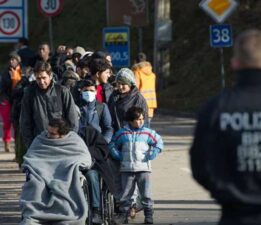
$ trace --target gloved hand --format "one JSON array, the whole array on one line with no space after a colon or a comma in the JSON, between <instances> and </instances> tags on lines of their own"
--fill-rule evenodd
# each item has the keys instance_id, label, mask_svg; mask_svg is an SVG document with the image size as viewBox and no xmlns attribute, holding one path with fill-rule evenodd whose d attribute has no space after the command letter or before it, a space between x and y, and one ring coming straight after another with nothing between
<instances>
[{"instance_id":1,"label":"gloved hand","mask_svg":"<svg viewBox=\"0 0 261 225\"><path fill-rule=\"evenodd\" d=\"M123 157L122 156L122 152L121 152L114 148L113 148L109 150L111 151L110 152L113 158L117 160L122 161Z\"/></svg>"},{"instance_id":2,"label":"gloved hand","mask_svg":"<svg viewBox=\"0 0 261 225\"><path fill-rule=\"evenodd\" d=\"M145 160L143 161L154 160L156 158L161 151L159 148L153 147L155 148L152 148L147 152L145 156Z\"/></svg>"}]
</instances>

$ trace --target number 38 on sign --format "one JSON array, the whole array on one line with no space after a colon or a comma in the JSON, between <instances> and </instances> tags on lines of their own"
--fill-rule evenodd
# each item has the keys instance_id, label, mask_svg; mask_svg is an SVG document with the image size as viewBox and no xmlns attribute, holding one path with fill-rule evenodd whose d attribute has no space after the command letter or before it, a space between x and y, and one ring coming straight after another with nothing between
<instances>
[{"instance_id":1,"label":"number 38 on sign","mask_svg":"<svg viewBox=\"0 0 261 225\"><path fill-rule=\"evenodd\" d=\"M217 24L215 25L211 25L209 30L210 32L210 43L211 47L221 48L224 47L228 47L232 46L233 39L232 36L232 29L231 25L225 24Z\"/></svg>"}]
</instances>

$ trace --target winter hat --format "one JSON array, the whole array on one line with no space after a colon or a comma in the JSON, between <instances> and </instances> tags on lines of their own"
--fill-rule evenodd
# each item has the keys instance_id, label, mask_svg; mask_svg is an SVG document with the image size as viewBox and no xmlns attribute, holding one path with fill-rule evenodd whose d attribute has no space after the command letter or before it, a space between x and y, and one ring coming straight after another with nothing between
<instances>
[{"instance_id":1,"label":"winter hat","mask_svg":"<svg viewBox=\"0 0 261 225\"><path fill-rule=\"evenodd\" d=\"M120 83L129 85L130 86L136 86L136 83L134 75L132 71L133 70L131 70L127 68L122 68L121 71L120 69L116 75L116 82L120 82Z\"/></svg>"},{"instance_id":2,"label":"winter hat","mask_svg":"<svg viewBox=\"0 0 261 225\"><path fill-rule=\"evenodd\" d=\"M11 52L9 55L10 60L12 58L13 58L17 60L19 64L20 62L21 64L21 57L15 52Z\"/></svg>"},{"instance_id":3,"label":"winter hat","mask_svg":"<svg viewBox=\"0 0 261 225\"><path fill-rule=\"evenodd\" d=\"M75 66L73 62L70 60L66 60L64 63L64 65L67 71L69 69L74 70Z\"/></svg>"},{"instance_id":4,"label":"winter hat","mask_svg":"<svg viewBox=\"0 0 261 225\"><path fill-rule=\"evenodd\" d=\"M74 79L78 81L80 80L80 76L78 74L73 71L69 69L70 70L65 70L63 74L62 73L62 78L69 79Z\"/></svg>"},{"instance_id":5,"label":"winter hat","mask_svg":"<svg viewBox=\"0 0 261 225\"><path fill-rule=\"evenodd\" d=\"M78 46L74 48L73 51L73 55L76 54L80 54L81 56L84 55L85 51L85 49L83 47L79 46Z\"/></svg>"},{"instance_id":6,"label":"winter hat","mask_svg":"<svg viewBox=\"0 0 261 225\"><path fill-rule=\"evenodd\" d=\"M87 51L82 55L81 55L80 59L87 58L87 57L91 57L93 53L92 51Z\"/></svg>"}]
</instances>

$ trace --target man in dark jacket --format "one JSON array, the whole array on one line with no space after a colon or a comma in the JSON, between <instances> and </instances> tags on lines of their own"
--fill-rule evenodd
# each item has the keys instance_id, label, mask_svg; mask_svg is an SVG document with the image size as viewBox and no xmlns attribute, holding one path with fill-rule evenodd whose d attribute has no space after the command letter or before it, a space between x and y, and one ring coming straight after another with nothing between
<instances>
[{"instance_id":1,"label":"man in dark jacket","mask_svg":"<svg viewBox=\"0 0 261 225\"><path fill-rule=\"evenodd\" d=\"M17 44L17 53L21 58L21 64L23 69L27 67L28 66L30 61L35 55L35 53L30 49L28 45L29 45L29 43L28 39L24 38L20 38Z\"/></svg>"},{"instance_id":2,"label":"man in dark jacket","mask_svg":"<svg viewBox=\"0 0 261 225\"><path fill-rule=\"evenodd\" d=\"M81 114L81 116L79 122L79 133L81 133L81 130L88 125L92 126L102 134L107 143L110 143L111 139L113 135L112 121L110 112L107 105L108 104L97 102L96 97L97 88L93 80L90 79L80 80L81 84L80 85L79 84L81 100L79 106Z\"/></svg>"},{"instance_id":3,"label":"man in dark jacket","mask_svg":"<svg viewBox=\"0 0 261 225\"><path fill-rule=\"evenodd\" d=\"M92 152L100 150L99 146L96 145L93 141L95 141L95 137L100 139L102 138L96 135L91 135L95 132L88 128L90 126L92 127L101 134L106 143L110 143L113 133L112 122L110 113L107 105L104 103L97 102L96 97L96 85L94 81L90 79L86 79L81 81L80 89L81 101L79 107L80 107L81 115L79 125L79 133L85 141L88 147L90 147L89 141L86 140L91 137L92 137ZM92 201L91 205L93 209L93 223L101 224L101 218L100 211L101 213L100 198L100 193L99 174L97 168L93 168L88 170L86 174L87 180L89 181ZM96 155L94 155L91 153L94 158L97 159ZM90 137L86 139L86 135Z\"/></svg>"},{"instance_id":4,"label":"man in dark jacket","mask_svg":"<svg viewBox=\"0 0 261 225\"><path fill-rule=\"evenodd\" d=\"M261 224L261 127L261 30L250 30L241 34L236 41L234 51L234 56L231 61L232 68L237 72L237 82L234 88L231 90L224 91L219 95L211 100L204 106L199 114L197 127L193 144L190 150L192 173L197 182L207 189L222 207L222 215L219 225L253 225Z\"/></svg>"},{"instance_id":5,"label":"man in dark jacket","mask_svg":"<svg viewBox=\"0 0 261 225\"><path fill-rule=\"evenodd\" d=\"M65 120L74 131L78 132L78 121L76 109L74 101L70 93L69 89L60 85L54 83L52 77L52 72L51 67L49 63L42 61L38 61L35 66L34 71L36 79L36 82L29 87L25 89L25 91L22 102L21 115L21 128L23 140L27 148L28 148L36 135L40 134L43 130L47 129L49 120L56 118L61 118Z\"/></svg>"}]
</instances>

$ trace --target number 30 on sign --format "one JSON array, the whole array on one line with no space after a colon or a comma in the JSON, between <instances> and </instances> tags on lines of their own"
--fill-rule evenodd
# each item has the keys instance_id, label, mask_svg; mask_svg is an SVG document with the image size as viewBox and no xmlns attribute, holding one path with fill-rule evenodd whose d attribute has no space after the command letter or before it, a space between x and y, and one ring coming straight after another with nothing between
<instances>
[{"instance_id":1,"label":"number 30 on sign","mask_svg":"<svg viewBox=\"0 0 261 225\"><path fill-rule=\"evenodd\" d=\"M55 16L62 12L64 1L64 0L38 0L38 10L42 13L47 16Z\"/></svg>"},{"instance_id":2,"label":"number 30 on sign","mask_svg":"<svg viewBox=\"0 0 261 225\"><path fill-rule=\"evenodd\" d=\"M210 32L210 43L211 47L221 48L224 47L228 47L232 46L233 39L232 36L232 29L231 25L225 24L217 24L215 25L211 25L209 30Z\"/></svg>"}]
</instances>

